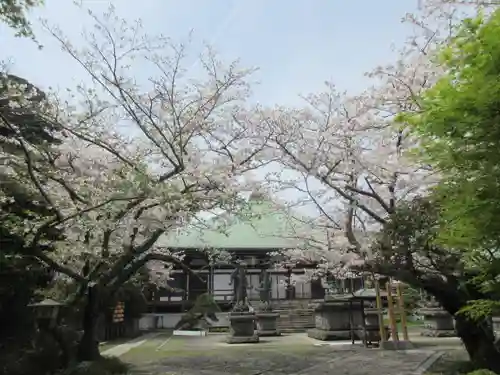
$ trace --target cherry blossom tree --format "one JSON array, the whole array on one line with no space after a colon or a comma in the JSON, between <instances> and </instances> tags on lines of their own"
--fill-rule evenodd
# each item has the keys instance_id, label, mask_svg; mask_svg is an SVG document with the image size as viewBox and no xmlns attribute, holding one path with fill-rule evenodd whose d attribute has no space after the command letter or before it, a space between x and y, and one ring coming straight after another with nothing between
<instances>
[{"instance_id":1,"label":"cherry blossom tree","mask_svg":"<svg viewBox=\"0 0 500 375\"><path fill-rule=\"evenodd\" d=\"M463 265L455 252L429 245L422 249L391 243L396 238L388 233L390 227L406 228L406 238L430 241L432 236L425 236L418 231L425 225L409 215L413 206L415 215L424 214L419 205L412 205L416 198L427 195L430 190L441 178L437 172L411 155L412 150L418 149L419 142L410 125L404 122L394 122L395 116L404 113L418 113L421 109L421 94L433 86L446 71L436 58L437 54L453 34L455 26L465 17L474 14L481 7L488 14L499 2L459 1L422 1L419 13L407 15L404 20L414 26L415 32L401 50L398 62L378 67L368 74L374 81L373 86L358 95L352 96L336 91L334 84L328 84L325 92L306 96L304 108L276 108L262 112L262 118L270 128L270 146L282 156L280 162L286 169L295 171L296 178L287 173L271 174L267 177L271 185L292 188L301 192L300 201L292 203L317 207L317 215L311 219L311 224L327 233L315 254L316 259L325 259L350 266L354 265L353 259L361 258L357 268L392 277L423 289L435 296L453 316L473 297L469 291L460 288L457 275ZM480 323L457 315L457 330L472 358L492 368L496 351L491 335ZM396 217L406 219L404 225L395 223ZM426 227L426 231L433 234L435 229ZM376 235L381 228L383 237ZM409 227L416 232L410 236Z\"/></svg>"},{"instance_id":2,"label":"cherry blossom tree","mask_svg":"<svg viewBox=\"0 0 500 375\"><path fill-rule=\"evenodd\" d=\"M324 257L332 247L358 255L369 256L370 234L380 229L395 210L399 202L404 202L424 193L439 180L439 176L427 165L418 163L407 153L418 145L418 141L407 124L394 125L394 118L396 114L420 111L419 95L437 81L444 71L435 58L440 46L447 42L456 24L466 16L472 14L479 8L491 9L498 5L498 1L457 1L437 0L420 2L418 12L406 15L402 21L412 24L415 31L401 49L397 62L377 67L367 74L375 84L357 96L338 91L333 83L327 83L325 92L305 96L303 108L287 108L279 107L262 111L261 118L268 125L269 146L281 156L280 162L285 168L297 172L293 177L287 173L270 173L267 180L274 189L295 189L302 193L298 202L292 202L293 206L301 205L316 206L318 214L313 220L313 225L324 229L329 234L323 237L323 245L318 247L320 251L326 250Z\"/></svg>"},{"instance_id":3,"label":"cherry blossom tree","mask_svg":"<svg viewBox=\"0 0 500 375\"><path fill-rule=\"evenodd\" d=\"M497 168L495 138L496 116L498 105L496 105L498 81L498 59L499 53L500 11L498 10L486 18L482 15L465 20L441 54L441 61L448 69L433 88L427 90L420 98L422 109L417 113L404 113L397 117L398 122L411 124L415 132L420 135L419 157L427 161L442 174L442 179L432 195L434 202L439 208L437 218L431 227L434 233L422 236L420 230L397 230L392 232L406 232L406 243L412 244L414 237L426 238L427 246L419 246L423 249L431 248L433 252L448 255L455 253L455 261L447 259L446 266L455 268L457 274L441 272L448 277L436 281L426 288L441 294L439 301L447 311L455 315L457 332L461 335L472 360L483 365L486 358L488 368L498 372L498 349L493 346L494 338L491 330L469 324L471 319L480 323L498 311L498 276L497 227L494 219L498 201L495 172Z\"/></svg>"},{"instance_id":4,"label":"cherry blossom tree","mask_svg":"<svg viewBox=\"0 0 500 375\"><path fill-rule=\"evenodd\" d=\"M187 45L176 44L166 37L143 35L141 22L131 24L117 19L112 6L102 18L88 12L95 23L94 31L85 33L86 46L81 50L73 46L58 29L45 23L45 27L90 79L91 84L82 84L62 95L55 93L39 108L45 119L59 125L58 137L64 141L59 146L33 145L26 140L13 123L7 124L15 134L12 140L24 150L11 164L8 172L54 211L52 217L29 220L17 227L29 241L24 252L41 260L57 272L78 282L80 286L79 296L88 297L83 321L84 331L79 354L80 360L92 360L100 357L94 331L100 303L148 261L156 260L182 265L182 256L158 245L157 241L161 236L197 219L199 213L215 209L232 210L241 202L240 192L252 188L252 171L269 161L269 156L261 158L264 147L258 123L254 122L245 102L250 92L250 76L253 70L239 68L238 62L225 65L209 47L199 61L205 76L195 81L188 76ZM46 240L43 235L55 228L62 232L65 238L56 242L56 250L49 254L39 251L37 245ZM133 77L141 73L139 69L153 72L146 85ZM24 96L11 102L12 107L23 107Z\"/></svg>"}]
</instances>

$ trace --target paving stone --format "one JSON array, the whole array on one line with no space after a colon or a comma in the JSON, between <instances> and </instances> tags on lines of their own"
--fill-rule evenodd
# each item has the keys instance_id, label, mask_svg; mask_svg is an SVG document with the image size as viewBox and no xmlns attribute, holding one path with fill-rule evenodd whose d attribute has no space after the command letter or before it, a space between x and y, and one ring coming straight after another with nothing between
<instances>
[{"instance_id":1,"label":"paving stone","mask_svg":"<svg viewBox=\"0 0 500 375\"><path fill-rule=\"evenodd\" d=\"M229 355L221 351L212 352L211 355L183 358L170 358L138 366L136 370L136 374L167 375L216 375L223 374L246 375L304 375L308 374L321 375L368 375L372 374L381 375L413 375L418 368L433 352L431 351L418 350L402 352L360 348L348 350L336 350L331 347L316 347L306 353L291 353L275 351L269 352L261 350L250 349L244 353Z\"/></svg>"}]
</instances>

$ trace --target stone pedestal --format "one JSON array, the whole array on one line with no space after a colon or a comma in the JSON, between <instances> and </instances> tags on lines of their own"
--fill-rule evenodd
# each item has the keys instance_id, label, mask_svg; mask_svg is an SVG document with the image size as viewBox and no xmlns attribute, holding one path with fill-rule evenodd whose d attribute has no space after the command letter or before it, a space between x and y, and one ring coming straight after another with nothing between
<instances>
[{"instance_id":1,"label":"stone pedestal","mask_svg":"<svg viewBox=\"0 0 500 375\"><path fill-rule=\"evenodd\" d=\"M256 315L252 312L232 312L229 314L230 326L230 332L227 338L227 343L231 344L244 343L255 343L259 342L259 336L255 333L254 328Z\"/></svg>"},{"instance_id":2,"label":"stone pedestal","mask_svg":"<svg viewBox=\"0 0 500 375\"><path fill-rule=\"evenodd\" d=\"M422 336L435 337L455 337L456 333L454 325L454 320L452 316L446 311L440 307L425 307L419 310L419 314L424 317L424 329L421 334Z\"/></svg>"},{"instance_id":3,"label":"stone pedestal","mask_svg":"<svg viewBox=\"0 0 500 375\"><path fill-rule=\"evenodd\" d=\"M325 301L317 305L315 309L315 328L308 331L308 336L316 339L325 341L330 340L345 340L351 338L350 315L350 304L348 301L336 300L325 300ZM356 328L362 324L361 317L361 306L358 304L352 304L353 324L354 333L356 333Z\"/></svg>"},{"instance_id":4,"label":"stone pedestal","mask_svg":"<svg viewBox=\"0 0 500 375\"><path fill-rule=\"evenodd\" d=\"M257 328L258 336L279 336L280 334L277 327L277 321L279 317L279 313L271 311L262 311L256 313L257 324Z\"/></svg>"}]
</instances>

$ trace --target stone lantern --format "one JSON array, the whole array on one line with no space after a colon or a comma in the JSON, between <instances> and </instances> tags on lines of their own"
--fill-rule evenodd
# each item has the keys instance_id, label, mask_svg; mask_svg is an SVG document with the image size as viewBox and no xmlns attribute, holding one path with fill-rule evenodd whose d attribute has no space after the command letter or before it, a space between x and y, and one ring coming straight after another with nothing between
<instances>
[{"instance_id":1,"label":"stone lantern","mask_svg":"<svg viewBox=\"0 0 500 375\"><path fill-rule=\"evenodd\" d=\"M59 314L62 304L58 302L51 299L46 299L42 301L28 306L33 309L37 323L40 328L52 328L56 325Z\"/></svg>"}]
</instances>

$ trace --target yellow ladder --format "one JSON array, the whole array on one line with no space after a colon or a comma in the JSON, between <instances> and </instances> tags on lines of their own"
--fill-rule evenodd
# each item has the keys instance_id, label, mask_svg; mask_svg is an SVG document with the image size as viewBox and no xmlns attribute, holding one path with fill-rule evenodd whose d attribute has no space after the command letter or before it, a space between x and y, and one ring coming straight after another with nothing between
<instances>
[{"instance_id":1,"label":"yellow ladder","mask_svg":"<svg viewBox=\"0 0 500 375\"><path fill-rule=\"evenodd\" d=\"M403 341L409 341L407 319L402 290L402 285L400 282L394 283L390 281L386 283L385 288L387 295L387 307L392 341L399 342L399 335L396 315L399 315L403 337ZM383 313L382 299L381 298L379 281L376 278L375 282L376 298L376 303L379 319L379 325L381 340L381 342L386 341L386 334Z\"/></svg>"}]
</instances>

